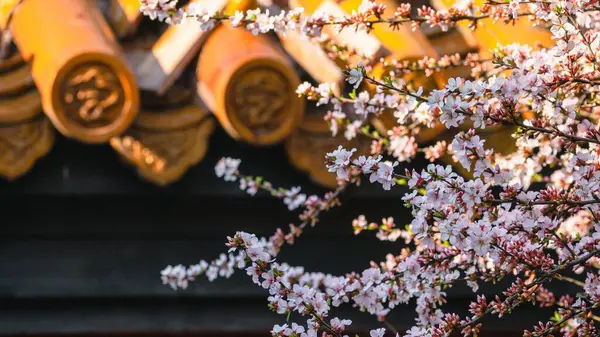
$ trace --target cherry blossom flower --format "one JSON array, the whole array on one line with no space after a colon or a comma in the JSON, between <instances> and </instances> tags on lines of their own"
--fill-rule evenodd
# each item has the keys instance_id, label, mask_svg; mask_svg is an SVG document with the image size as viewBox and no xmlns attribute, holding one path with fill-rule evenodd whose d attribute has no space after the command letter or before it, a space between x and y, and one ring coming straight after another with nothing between
<instances>
[{"instance_id":1,"label":"cherry blossom flower","mask_svg":"<svg viewBox=\"0 0 600 337\"><path fill-rule=\"evenodd\" d=\"M356 67L350 70L348 76L346 80L356 89L358 89L360 85L363 80L363 67L362 63Z\"/></svg>"},{"instance_id":2,"label":"cherry blossom flower","mask_svg":"<svg viewBox=\"0 0 600 337\"><path fill-rule=\"evenodd\" d=\"M378 328L380 329L375 329L370 331L370 337L383 337L385 334L385 329L383 328Z\"/></svg>"},{"instance_id":3,"label":"cherry blossom flower","mask_svg":"<svg viewBox=\"0 0 600 337\"><path fill-rule=\"evenodd\" d=\"M392 186L396 185L394 174L394 169L398 164L398 162L391 163L393 162L386 161L379 164L378 169L371 174L369 178L371 182L375 182L381 183L385 190L390 190Z\"/></svg>"},{"instance_id":4,"label":"cherry blossom flower","mask_svg":"<svg viewBox=\"0 0 600 337\"><path fill-rule=\"evenodd\" d=\"M302 205L303 205L307 198L305 194L300 193L301 189L301 187L295 187L285 192L284 193L284 204L286 204L287 205L289 210L293 210L296 209Z\"/></svg>"},{"instance_id":5,"label":"cherry blossom flower","mask_svg":"<svg viewBox=\"0 0 600 337\"><path fill-rule=\"evenodd\" d=\"M327 157L328 157L333 161L328 167L329 172L335 172L338 179L349 180L348 171L348 166L351 160L351 157L354 152L356 152L356 148L349 151L345 150L341 145L337 149L330 153L327 153Z\"/></svg>"},{"instance_id":6,"label":"cherry blossom flower","mask_svg":"<svg viewBox=\"0 0 600 337\"><path fill-rule=\"evenodd\" d=\"M228 158L222 158L215 167L215 172L218 177L223 177L225 181L233 181L237 180L235 173L237 172L239 164L242 162L238 159Z\"/></svg>"}]
</instances>

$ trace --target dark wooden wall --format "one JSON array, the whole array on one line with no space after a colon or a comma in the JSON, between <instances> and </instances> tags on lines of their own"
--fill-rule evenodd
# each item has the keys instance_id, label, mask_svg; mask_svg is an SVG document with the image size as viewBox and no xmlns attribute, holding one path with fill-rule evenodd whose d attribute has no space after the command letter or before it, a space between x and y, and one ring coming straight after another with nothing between
<instances>
[{"instance_id":1,"label":"dark wooden wall","mask_svg":"<svg viewBox=\"0 0 600 337\"><path fill-rule=\"evenodd\" d=\"M213 167L220 155L237 156L247 159L241 167L243 171L264 176L285 186L306 185L310 191L323 192L319 187L309 185L306 177L290 167L281 147L257 149L236 143L219 131L213 137L208 157L180 181L167 188L159 188L138 179L133 171L121 164L108 146L86 146L61 138L48 157L40 161L29 175L15 182L0 182L0 200L2 207L2 223L0 227L0 335L37 334L75 334L79 336L109 333L121 336L142 335L212 335L220 333L265 335L274 324L282 324L286 318L270 312L266 306L266 294L241 273L234 278L213 283L203 280L194 284L189 290L176 292L161 284L159 273L166 264L193 263L202 258L209 259L224 251L224 238L239 229L266 235L296 219L279 201L263 196L251 198L238 190L235 184L223 182L214 177ZM308 230L295 247L284 249L280 260L312 270L340 273L367 268L370 260L382 261L388 252L398 252L402 245L398 243L380 243L369 233L354 237L350 221L362 212L374 220L389 215L409 222L408 214L397 197L400 192L381 193L380 188L367 185L342 197L346 207L328 213L316 228ZM507 332L530 326L551 313L534 314L525 309L505 321L490 320L488 331ZM448 309L464 312L473 296L464 286L453 289ZM396 310L390 320L401 329L410 326L414 316L412 305ZM359 331L377 325L373 317L344 310L338 314L353 318Z\"/></svg>"}]
</instances>

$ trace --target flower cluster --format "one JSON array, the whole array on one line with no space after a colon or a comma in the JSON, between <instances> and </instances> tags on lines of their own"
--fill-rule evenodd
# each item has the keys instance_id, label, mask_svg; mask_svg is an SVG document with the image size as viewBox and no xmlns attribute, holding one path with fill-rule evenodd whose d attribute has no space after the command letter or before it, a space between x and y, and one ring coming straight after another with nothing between
<instances>
[{"instance_id":1,"label":"flower cluster","mask_svg":"<svg viewBox=\"0 0 600 337\"><path fill-rule=\"evenodd\" d=\"M304 15L303 8L297 8L272 14L269 9L263 10L259 8L227 14L220 11L211 13L193 3L185 8L177 8L177 0L141 0L141 11L152 19L157 19L172 24L180 23L188 19L196 19L200 24L202 29L211 30L217 22L228 21L235 27L243 27L255 34L273 32L299 31L310 37L318 37L322 34L325 27L332 27L337 32L347 28L356 31L370 31L378 24L383 24L392 27L396 27L402 24L410 24L415 28L422 24L432 27L439 27L445 31L459 22L466 21L474 28L479 20L488 18L510 22L522 16L528 16L533 20L537 20L537 12L521 10L518 1L512 1L509 5L487 6L476 7L470 2L455 5L447 10L437 10L432 7L426 6L417 9L417 15L413 15L409 4L403 4L396 9L392 15L386 15L387 5L379 4L374 0L364 0L357 10L347 16L338 16L319 11L311 15Z\"/></svg>"},{"instance_id":2,"label":"flower cluster","mask_svg":"<svg viewBox=\"0 0 600 337\"><path fill-rule=\"evenodd\" d=\"M269 182L260 177L254 177L241 174L238 169L241 160L230 158L222 158L215 167L216 175L226 181L239 181L240 189L244 190L251 195L255 195L259 191L264 191L277 198L282 200L289 210L294 210L301 207L303 211L299 215L300 224L289 224L289 229L286 234L282 229L278 229L268 238L263 237L259 239L255 237L248 242L254 248L236 252L230 250L227 254L223 253L213 261L202 260L198 263L186 267L182 265L169 266L163 270L161 276L163 283L175 289L181 288L186 289L189 283L204 274L211 282L219 277L230 278L234 273L236 268L245 268L247 264L247 258L256 258L261 257L265 261L269 261L277 256L282 246L286 244L293 245L295 239L301 235L307 226L315 226L321 213L339 205L338 195L344 190L345 186L339 187L336 191L327 193L321 197L315 195L307 196L300 192L300 187L295 187L290 189L276 188ZM233 239L229 238L230 244L237 242Z\"/></svg>"},{"instance_id":3,"label":"flower cluster","mask_svg":"<svg viewBox=\"0 0 600 337\"><path fill-rule=\"evenodd\" d=\"M177 9L174 1L143 0L145 14L172 22L192 17L207 29L225 19L256 34L294 30L318 37L324 27L370 31L378 25L427 24L447 29L460 21L467 21L475 29L478 21L486 19L510 23L517 19L543 25L556 43L545 50L517 44L498 46L487 61L476 55L443 57L410 62L391 61L383 65L390 71L382 77L374 75L371 59L348 69L345 78L354 90L346 98L333 85L304 83L297 88L298 95L330 109L325 117L334 136L342 131L347 140L361 134L373 140L371 153L357 153L356 149L339 146L326 154L324 164L340 183L336 190L321 197L304 195L298 187L287 189L275 188L261 177L245 176L239 172L240 160L223 158L214 170L223 180L235 182L252 196L262 190L281 200L290 210L303 209L299 224L292 224L287 231L279 229L268 239L240 231L228 240L229 251L210 262L202 261L197 265L168 267L162 273L163 282L174 288L183 288L203 274L209 278L230 277L236 269L243 269L256 285L265 289L271 310L302 319L272 327L272 336L345 336L350 320L332 316L332 309L346 305L371 314L393 331L388 313L403 304L415 305L416 323L404 335L408 337L447 337L457 332L465 336L479 336L485 316L506 317L518 306L531 305L555 309L554 317L523 332L526 337L573 336L597 336L600 305L600 53L600 4L594 0L487 1L482 7L465 0L441 12L425 6L413 14L409 5L401 5L391 16L383 5L367 0L350 16L334 16L324 13L307 16L299 8L272 14L266 8L235 13L231 16L195 8ZM403 242L401 249L362 269L337 276L313 271L278 261L279 252L286 245L292 245L308 227L316 225L322 212L339 205L338 196L350 185L359 185L362 179L402 193L402 204L412 212L407 227L398 227L394 218L386 217L378 224L358 215L351 227L355 234L373 230L381 241ZM432 90L423 89L403 75L420 71L429 75L452 66L472 67L471 77L454 77ZM461 282L477 293L464 316L447 311L448 291ZM479 290L480 283L496 283L507 278L512 282L493 296L484 296ZM569 283L581 289L576 297L545 288L552 281ZM447 138L427 143L422 130L444 128ZM508 129L513 137L494 141L495 131ZM425 167L411 167L419 155L432 162ZM369 331L370 337L388 336L388 329L378 328ZM382 130L380 121L385 117L396 122ZM500 151L498 143L511 143L511 151Z\"/></svg>"}]
</instances>

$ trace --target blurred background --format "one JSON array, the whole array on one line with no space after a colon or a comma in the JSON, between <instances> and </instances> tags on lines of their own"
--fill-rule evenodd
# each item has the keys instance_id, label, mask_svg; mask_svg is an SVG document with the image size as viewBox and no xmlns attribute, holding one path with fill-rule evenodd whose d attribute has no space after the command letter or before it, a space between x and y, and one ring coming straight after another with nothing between
<instances>
[{"instance_id":1,"label":"blurred background","mask_svg":"<svg viewBox=\"0 0 600 337\"><path fill-rule=\"evenodd\" d=\"M173 27L141 16L137 0L0 0L2 41L0 52L0 189L3 219L0 228L0 335L143 336L266 336L274 324L282 324L286 319L268 310L265 292L253 285L243 272L213 283L201 278L184 291L173 291L161 283L160 272L167 264L189 264L212 259L225 250L225 237L241 230L266 236L298 219L280 201L263 195L249 196L235 185L215 178L213 167L221 156L242 158L242 172L262 176L281 187L303 186L305 193L324 193L337 183L323 166L324 155L342 143L368 153L372 141L359 137L348 142L342 135L332 138L322 110L298 99L293 91L303 81L337 83L340 92L348 91L341 71L358 61L335 52L334 45L347 45L379 60L411 60L457 53L481 52L514 39L527 43L548 41L544 31L516 25L506 29L489 23L483 33L472 33L462 27L442 30L378 29L370 34L344 34L315 43L293 34L258 36L222 24L205 33L193 22ZM317 227L311 229L292 247L283 248L281 260L307 269L337 274L366 269L371 261L384 261L387 253L399 253L403 243L379 242L372 234L353 235L351 223L360 213L373 220L393 216L399 226L410 222L410 214L401 204L402 187L388 193L367 183L348 192L341 199L345 206L326 213ZM275 11L301 5L310 13L324 10L335 13L350 13L361 1L298 0L289 1L196 0L199 5L229 13L261 5ZM489 320L485 336L513 336L551 313L536 311L536 316L523 312L500 321ZM473 294L461 285L451 290L446 311L465 313ZM420 75L409 79L430 89L442 84L450 76L469 76L469 70L457 69L427 77ZM357 333L379 325L374 317L345 309L338 316L352 318ZM392 313L389 321L400 330L411 326L415 315L413 303ZM385 133L395 122L390 116L381 116L372 123ZM422 132L424 142L449 137L436 128ZM499 288L482 286L482 293L492 293ZM441 9L449 3L439 0L431 4ZM428 164L418 160L409 165L418 167ZM397 3L386 0L392 11Z\"/></svg>"}]
</instances>

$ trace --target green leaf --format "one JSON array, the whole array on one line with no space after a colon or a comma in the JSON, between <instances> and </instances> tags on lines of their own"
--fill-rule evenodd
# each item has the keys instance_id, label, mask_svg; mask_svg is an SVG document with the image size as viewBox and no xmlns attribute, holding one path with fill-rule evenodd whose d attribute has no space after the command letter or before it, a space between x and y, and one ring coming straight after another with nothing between
<instances>
[{"instance_id":1,"label":"green leaf","mask_svg":"<svg viewBox=\"0 0 600 337\"><path fill-rule=\"evenodd\" d=\"M557 311L555 311L554 314L550 320L557 323L561 321L563 318L561 314Z\"/></svg>"},{"instance_id":2,"label":"green leaf","mask_svg":"<svg viewBox=\"0 0 600 337\"><path fill-rule=\"evenodd\" d=\"M349 95L350 98L352 99L356 99L357 95L356 93L356 89L355 87Z\"/></svg>"}]
</instances>

